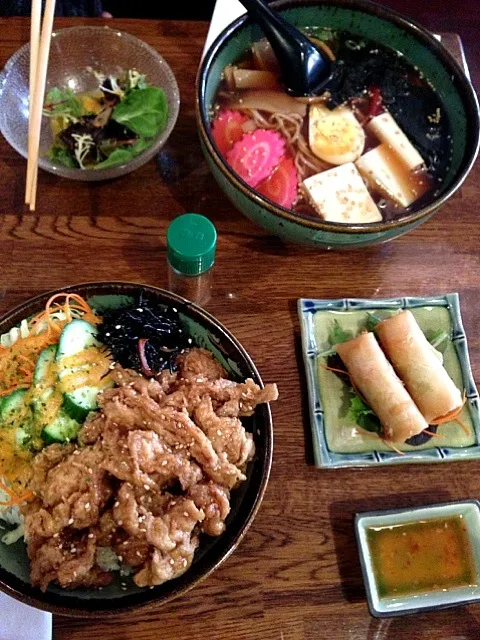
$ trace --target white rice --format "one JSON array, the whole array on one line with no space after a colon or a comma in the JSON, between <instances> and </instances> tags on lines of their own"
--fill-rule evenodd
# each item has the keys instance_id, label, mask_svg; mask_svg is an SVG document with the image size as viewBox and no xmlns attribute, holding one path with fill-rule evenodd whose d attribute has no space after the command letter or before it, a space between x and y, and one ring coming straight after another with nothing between
<instances>
[{"instance_id":1,"label":"white rice","mask_svg":"<svg viewBox=\"0 0 480 640\"><path fill-rule=\"evenodd\" d=\"M24 518L19 509L18 505L10 506L0 505L0 528L5 530L8 526L9 530L0 538L1 542L7 545L15 543L19 539L24 537ZM5 492L0 489L0 502L8 501L9 497ZM11 529L12 525L15 528Z\"/></svg>"}]
</instances>

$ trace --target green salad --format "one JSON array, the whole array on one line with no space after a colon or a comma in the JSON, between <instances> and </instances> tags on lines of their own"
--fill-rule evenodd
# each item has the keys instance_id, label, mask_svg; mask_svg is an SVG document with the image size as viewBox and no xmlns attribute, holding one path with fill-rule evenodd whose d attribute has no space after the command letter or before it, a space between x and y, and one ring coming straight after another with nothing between
<instances>
[{"instance_id":1,"label":"green salad","mask_svg":"<svg viewBox=\"0 0 480 640\"><path fill-rule=\"evenodd\" d=\"M83 93L76 93L70 88L53 88L47 92L43 114L50 119L54 141L47 154L52 162L71 168L88 169L101 169L126 163L151 146L154 140L165 128L168 120L168 105L166 95L162 88L150 86L144 75L135 70L129 70L118 77L108 76L97 72L93 72L98 81L98 89Z\"/></svg>"}]
</instances>

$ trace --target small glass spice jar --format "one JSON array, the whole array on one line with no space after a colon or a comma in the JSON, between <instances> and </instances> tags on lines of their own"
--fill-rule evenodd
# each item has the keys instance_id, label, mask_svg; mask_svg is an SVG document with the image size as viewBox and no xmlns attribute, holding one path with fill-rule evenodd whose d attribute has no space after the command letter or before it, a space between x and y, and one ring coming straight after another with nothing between
<instances>
[{"instance_id":1,"label":"small glass spice jar","mask_svg":"<svg viewBox=\"0 0 480 640\"><path fill-rule=\"evenodd\" d=\"M209 219L201 215L193 213L188 213L179 216L168 226L167 235L168 286L171 291L194 302L203 307L209 300L211 296L213 269L217 237L216 229Z\"/></svg>"}]
</instances>

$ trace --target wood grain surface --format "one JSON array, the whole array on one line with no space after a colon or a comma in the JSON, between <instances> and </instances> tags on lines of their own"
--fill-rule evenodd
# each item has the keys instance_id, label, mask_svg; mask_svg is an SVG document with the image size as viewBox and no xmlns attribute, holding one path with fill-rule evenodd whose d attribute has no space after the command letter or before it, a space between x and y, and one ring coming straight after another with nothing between
<instances>
[{"instance_id":1,"label":"wood grain surface","mask_svg":"<svg viewBox=\"0 0 480 640\"><path fill-rule=\"evenodd\" d=\"M265 381L277 381L281 398L273 405L275 446L271 480L260 512L240 547L224 565L198 588L168 606L104 622L55 617L54 640L198 640L304 640L341 639L350 640L477 639L480 635L480 606L462 607L448 611L387 620L372 619L368 613L353 530L353 514L358 511L479 497L480 462L357 470L320 470L313 468L305 382L300 352L296 300L300 297L336 298L345 296L370 297L437 294L459 290L474 374L480 383L480 305L478 232L480 188L480 172L477 164L460 193L426 224L390 244L351 252L323 252L286 245L252 225L234 209L212 179L200 151L194 117L194 80L208 24L125 20L109 22L155 46L172 66L180 86L182 102L177 128L157 160L114 182L89 184L64 180L40 171L36 214L29 214L23 206L26 161L0 139L0 313L39 292L77 282L118 279L166 287L165 234L168 223L180 212L195 211L211 217L219 232L214 298L207 308L237 336L253 357ZM478 4L473 2L457 6L438 0L428 3L397 0L388 4L418 19L433 30L458 32L463 37L475 85L480 82L480 49L475 45L480 29ZM27 19L0 19L0 67L29 36ZM98 22L83 20L58 20L57 26Z\"/></svg>"}]
</instances>

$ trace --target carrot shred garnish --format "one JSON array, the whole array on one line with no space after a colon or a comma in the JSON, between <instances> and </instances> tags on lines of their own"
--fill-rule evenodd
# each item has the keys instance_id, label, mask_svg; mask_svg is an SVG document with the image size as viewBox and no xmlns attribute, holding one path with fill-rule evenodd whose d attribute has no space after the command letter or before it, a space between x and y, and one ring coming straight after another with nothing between
<instances>
[{"instance_id":1,"label":"carrot shred garnish","mask_svg":"<svg viewBox=\"0 0 480 640\"><path fill-rule=\"evenodd\" d=\"M445 436L446 435L433 432L430 431L425 429L423 432L424 433L431 436L432 437L436 437L445 438Z\"/></svg>"},{"instance_id":2,"label":"carrot shred garnish","mask_svg":"<svg viewBox=\"0 0 480 640\"><path fill-rule=\"evenodd\" d=\"M434 420L430 421L430 424L435 425L439 425L456 419L463 409L466 402L466 394L464 390L464 392L461 406L438 418Z\"/></svg>"},{"instance_id":3,"label":"carrot shred garnish","mask_svg":"<svg viewBox=\"0 0 480 640\"><path fill-rule=\"evenodd\" d=\"M0 505L4 506L8 506L19 505L24 501L31 498L35 496L31 491L27 491L23 496L17 496L13 490L2 482L0 480L0 489L9 496L9 500L0 502Z\"/></svg>"},{"instance_id":4,"label":"carrot shred garnish","mask_svg":"<svg viewBox=\"0 0 480 640\"><path fill-rule=\"evenodd\" d=\"M345 370L343 370L327 366L327 365L322 364L321 367L329 371L330 371L343 374L349 377L350 377L350 374Z\"/></svg>"},{"instance_id":5,"label":"carrot shred garnish","mask_svg":"<svg viewBox=\"0 0 480 640\"><path fill-rule=\"evenodd\" d=\"M400 451L393 443L387 440L383 439L382 440L386 446L387 446L390 448L399 455L405 455L405 452Z\"/></svg>"},{"instance_id":6,"label":"carrot shred garnish","mask_svg":"<svg viewBox=\"0 0 480 640\"><path fill-rule=\"evenodd\" d=\"M469 427L464 423L456 417L455 420L463 429L467 435L471 435L471 431Z\"/></svg>"}]
</instances>

